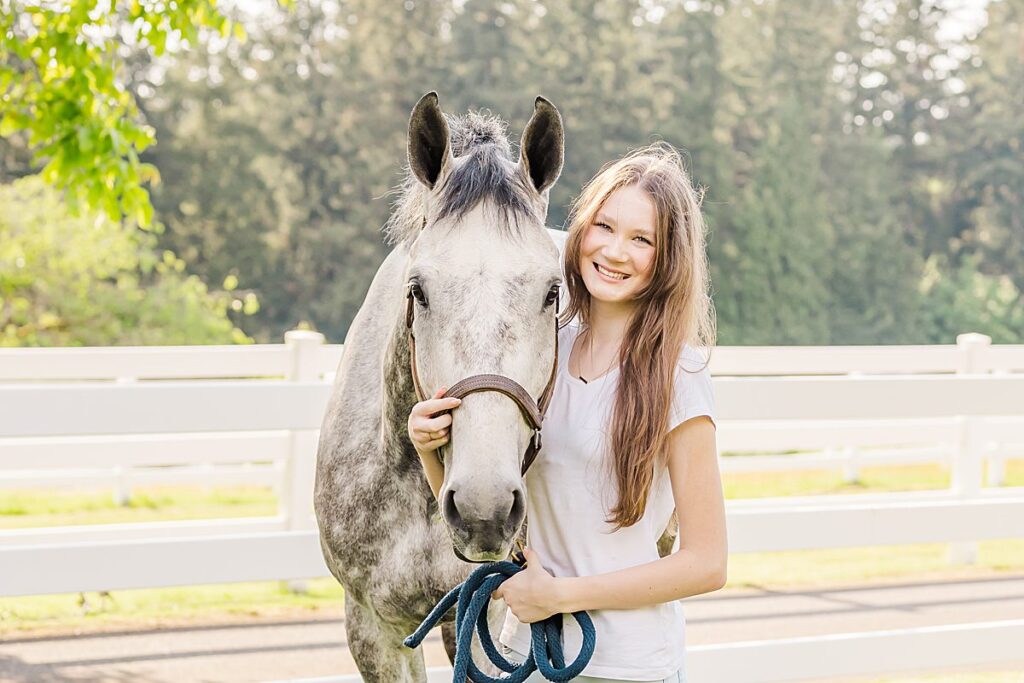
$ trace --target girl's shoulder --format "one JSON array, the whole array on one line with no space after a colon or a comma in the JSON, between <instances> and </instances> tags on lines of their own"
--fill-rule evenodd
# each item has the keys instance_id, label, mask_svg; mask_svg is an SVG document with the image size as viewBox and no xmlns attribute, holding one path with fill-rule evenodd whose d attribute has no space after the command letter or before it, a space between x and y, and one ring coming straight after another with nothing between
<instances>
[{"instance_id":1,"label":"girl's shoulder","mask_svg":"<svg viewBox=\"0 0 1024 683\"><path fill-rule=\"evenodd\" d=\"M706 347L695 347L685 343L678 358L677 369L689 373L708 372L708 366L710 357L711 349Z\"/></svg>"},{"instance_id":2,"label":"girl's shoulder","mask_svg":"<svg viewBox=\"0 0 1024 683\"><path fill-rule=\"evenodd\" d=\"M717 422L716 415L714 392L708 365L710 349L692 347L685 345L681 353L674 380L673 395L669 418L669 430L691 418L701 415L708 415L713 422Z\"/></svg>"}]
</instances>

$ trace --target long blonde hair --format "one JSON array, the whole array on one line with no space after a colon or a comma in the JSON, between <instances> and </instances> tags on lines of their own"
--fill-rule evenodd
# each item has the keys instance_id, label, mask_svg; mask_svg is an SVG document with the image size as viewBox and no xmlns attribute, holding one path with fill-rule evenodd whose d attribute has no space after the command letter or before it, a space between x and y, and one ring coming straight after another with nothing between
<instances>
[{"instance_id":1,"label":"long blonde hair","mask_svg":"<svg viewBox=\"0 0 1024 683\"><path fill-rule=\"evenodd\" d=\"M668 144L658 143L632 152L602 168L583 189L571 208L565 255L565 278L570 300L561 322L578 317L583 330L589 329L591 296L582 279L580 264L581 242L601 206L616 189L634 185L647 193L657 211L656 250L650 281L637 295L634 310L620 347L618 362L620 371L611 427L611 470L618 489L618 500L608 520L617 529L633 525L643 516L656 466L666 450L667 428L676 374L684 344L710 353L716 335L705 245L705 226L700 209L702 193L694 187L678 152Z\"/></svg>"}]
</instances>

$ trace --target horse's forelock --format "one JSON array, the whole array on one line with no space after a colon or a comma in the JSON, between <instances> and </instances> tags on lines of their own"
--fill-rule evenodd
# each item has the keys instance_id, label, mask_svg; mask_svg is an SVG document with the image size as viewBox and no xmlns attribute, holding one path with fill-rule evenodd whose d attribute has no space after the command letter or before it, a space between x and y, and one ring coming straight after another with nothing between
<instances>
[{"instance_id":1,"label":"horse's forelock","mask_svg":"<svg viewBox=\"0 0 1024 683\"><path fill-rule=\"evenodd\" d=\"M489 144L496 145L500 153L507 159L512 160L511 148L507 136L507 124L501 118L478 111L471 111L462 116L446 115L451 137L452 152L455 157L460 157L482 145Z\"/></svg>"},{"instance_id":2,"label":"horse's forelock","mask_svg":"<svg viewBox=\"0 0 1024 683\"><path fill-rule=\"evenodd\" d=\"M543 224L532 189L518 171L506 133L506 124L499 117L472 111L462 116L446 115L451 137L450 142L453 156L459 161L438 190L434 220L452 218L459 220L482 201L488 200L502 216L501 226L518 232L521 218ZM384 229L388 243L406 243L415 239L424 223L428 191L407 168L399 189L393 212Z\"/></svg>"}]
</instances>

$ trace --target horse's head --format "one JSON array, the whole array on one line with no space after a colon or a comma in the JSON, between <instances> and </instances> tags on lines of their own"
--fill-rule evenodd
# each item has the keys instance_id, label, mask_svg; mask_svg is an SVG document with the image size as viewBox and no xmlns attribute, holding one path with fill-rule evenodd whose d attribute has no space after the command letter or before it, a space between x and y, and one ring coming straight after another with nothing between
<instances>
[{"instance_id":1,"label":"horse's head","mask_svg":"<svg viewBox=\"0 0 1024 683\"><path fill-rule=\"evenodd\" d=\"M472 375L495 374L514 380L537 400L548 383L555 357L555 321L560 273L557 250L544 226L550 188L562 170L563 130L558 109L540 97L523 135L518 160L512 156L501 120L477 114L447 118L439 108L436 93L421 98L410 116L408 147L410 172L418 186L421 206L405 206L406 219L422 213L414 234L404 235L411 245L406 281L413 295L413 323L419 379L426 395ZM446 472L439 503L456 551L471 562L505 558L526 515L521 463L533 433L516 402L501 393L488 391L468 394L454 413L450 444L442 449Z\"/></svg>"}]
</instances>

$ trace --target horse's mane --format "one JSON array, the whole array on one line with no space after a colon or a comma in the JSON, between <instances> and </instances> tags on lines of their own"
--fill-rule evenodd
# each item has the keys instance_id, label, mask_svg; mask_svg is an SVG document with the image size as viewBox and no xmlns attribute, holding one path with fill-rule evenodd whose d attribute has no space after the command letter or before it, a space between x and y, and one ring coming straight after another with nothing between
<instances>
[{"instance_id":1,"label":"horse's mane","mask_svg":"<svg viewBox=\"0 0 1024 683\"><path fill-rule=\"evenodd\" d=\"M500 224L510 229L518 229L520 216L543 222L543 217L538 217L531 189L518 171L506 133L506 123L498 117L472 111L462 116L445 115L450 133L453 156L461 161L448 176L439 190L433 220L439 220L449 216L460 219L484 199L489 199L504 219ZM424 224L427 188L422 185L407 166L395 200L392 214L383 229L388 243L406 243L414 240Z\"/></svg>"}]
</instances>

